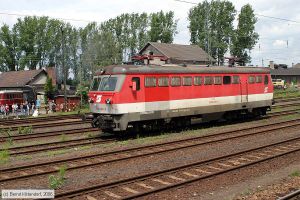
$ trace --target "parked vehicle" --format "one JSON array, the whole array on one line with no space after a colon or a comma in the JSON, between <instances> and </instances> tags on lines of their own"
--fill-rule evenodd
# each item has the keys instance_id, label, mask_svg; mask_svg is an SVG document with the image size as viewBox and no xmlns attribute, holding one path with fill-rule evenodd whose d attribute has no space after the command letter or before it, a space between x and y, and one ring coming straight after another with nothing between
<instances>
[{"instance_id":1,"label":"parked vehicle","mask_svg":"<svg viewBox=\"0 0 300 200\"><path fill-rule=\"evenodd\" d=\"M16 103L17 104L19 105L23 103L24 102L23 95L23 91L13 90L3 90L1 91L0 92L0 105L5 105L7 104L11 109L12 104Z\"/></svg>"},{"instance_id":2,"label":"parked vehicle","mask_svg":"<svg viewBox=\"0 0 300 200\"><path fill-rule=\"evenodd\" d=\"M285 88L285 81L282 79L272 79L272 82L274 86L274 88L278 88L281 89Z\"/></svg>"}]
</instances>

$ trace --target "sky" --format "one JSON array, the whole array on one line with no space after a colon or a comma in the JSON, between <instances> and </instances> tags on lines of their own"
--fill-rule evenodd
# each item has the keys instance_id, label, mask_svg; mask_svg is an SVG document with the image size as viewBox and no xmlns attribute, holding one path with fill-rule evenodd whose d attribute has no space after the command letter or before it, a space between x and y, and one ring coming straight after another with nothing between
<instances>
[{"instance_id":1,"label":"sky","mask_svg":"<svg viewBox=\"0 0 300 200\"><path fill-rule=\"evenodd\" d=\"M189 44L190 34L188 28L189 23L188 18L188 12L195 5L171 0L105 0L13 0L0 0L0 24L7 24L11 26L22 16L9 15L12 14L27 15L48 16L52 18L75 19L80 21L68 20L64 20L77 27L83 27L90 22L95 21L99 23L124 13L157 12L161 10L166 11L174 11L175 19L179 19L177 28L178 34L175 36L174 43L181 44ZM273 61L278 64L286 64L292 67L292 63L300 63L300 10L299 1L295 0L231 0L238 12L243 5L248 3L251 4L257 16L258 21L256 25L256 31L260 36L258 43L251 52L252 60L252 65L257 66L268 66L269 62ZM281 20L264 17L260 15L286 19L292 21ZM202 0L188 0L186 1L197 3L202 2Z\"/></svg>"}]
</instances>

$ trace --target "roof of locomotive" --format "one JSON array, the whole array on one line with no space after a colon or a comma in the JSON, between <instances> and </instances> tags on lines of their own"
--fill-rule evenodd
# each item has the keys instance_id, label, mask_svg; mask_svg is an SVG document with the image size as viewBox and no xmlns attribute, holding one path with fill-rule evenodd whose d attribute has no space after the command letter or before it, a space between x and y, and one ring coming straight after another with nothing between
<instances>
[{"instance_id":1,"label":"roof of locomotive","mask_svg":"<svg viewBox=\"0 0 300 200\"><path fill-rule=\"evenodd\" d=\"M270 73L270 69L265 67L237 67L215 66L208 66L210 67L197 65L190 66L172 65L164 65L160 66L154 65L111 65L113 66L108 66L104 68L104 72L99 71L95 73L97 74L95 75L110 74L167 74L171 73L176 74L182 74L199 73L203 74L228 73L238 74L251 73Z\"/></svg>"}]
</instances>

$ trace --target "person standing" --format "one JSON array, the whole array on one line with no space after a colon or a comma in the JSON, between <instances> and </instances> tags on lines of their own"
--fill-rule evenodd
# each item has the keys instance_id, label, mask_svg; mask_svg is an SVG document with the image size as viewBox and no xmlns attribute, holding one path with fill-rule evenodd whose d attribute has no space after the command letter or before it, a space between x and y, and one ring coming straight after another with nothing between
<instances>
[{"instance_id":1,"label":"person standing","mask_svg":"<svg viewBox=\"0 0 300 200\"><path fill-rule=\"evenodd\" d=\"M9 108L8 104L6 104L5 109L5 116L8 116L9 112Z\"/></svg>"}]
</instances>

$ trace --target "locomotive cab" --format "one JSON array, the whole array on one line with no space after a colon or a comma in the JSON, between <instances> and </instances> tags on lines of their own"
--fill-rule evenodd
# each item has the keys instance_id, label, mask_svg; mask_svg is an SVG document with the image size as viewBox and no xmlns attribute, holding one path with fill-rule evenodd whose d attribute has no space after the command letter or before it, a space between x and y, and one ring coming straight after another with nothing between
<instances>
[{"instance_id":1,"label":"locomotive cab","mask_svg":"<svg viewBox=\"0 0 300 200\"><path fill-rule=\"evenodd\" d=\"M94 127L98 127L104 130L118 130L117 124L118 124L115 120L115 116L113 115L118 115L118 108L114 103L118 101L118 97L124 81L126 75L110 75L104 74L106 75L101 75L93 77L93 82L90 89L89 95L89 99L90 109L93 114L93 118L92 125Z\"/></svg>"}]
</instances>

